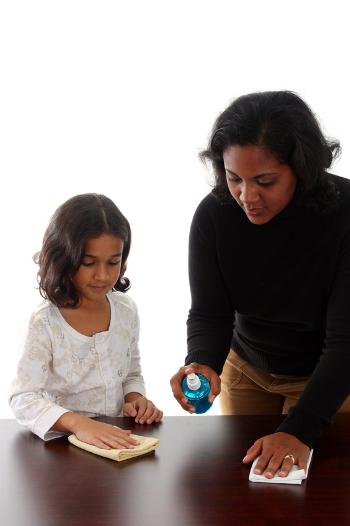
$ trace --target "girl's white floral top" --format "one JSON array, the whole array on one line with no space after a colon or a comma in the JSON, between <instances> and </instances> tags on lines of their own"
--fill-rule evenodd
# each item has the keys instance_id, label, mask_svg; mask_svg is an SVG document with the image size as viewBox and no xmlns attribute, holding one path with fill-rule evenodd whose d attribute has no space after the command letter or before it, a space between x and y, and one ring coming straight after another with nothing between
<instances>
[{"instance_id":1,"label":"girl's white floral top","mask_svg":"<svg viewBox=\"0 0 350 526\"><path fill-rule=\"evenodd\" d=\"M35 310L30 319L23 350L18 366L16 378L13 383L10 399L10 405L18 421L44 440L49 440L64 434L50 429L60 416L70 410L89 417L101 415L114 416L122 416L124 396L130 392L136 392L145 395L144 381L141 373L140 358L138 346L139 322L136 306L130 297L120 292L111 292L107 295L111 308L111 317L109 329L89 337L78 332L65 321L58 308L49 301L45 301Z\"/></svg>"}]
</instances>

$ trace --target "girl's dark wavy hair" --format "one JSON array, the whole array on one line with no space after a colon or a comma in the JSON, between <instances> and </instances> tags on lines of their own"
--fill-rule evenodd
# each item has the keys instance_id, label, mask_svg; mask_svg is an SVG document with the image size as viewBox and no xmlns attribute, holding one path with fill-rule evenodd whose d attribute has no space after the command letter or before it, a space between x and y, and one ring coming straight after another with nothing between
<instances>
[{"instance_id":1,"label":"girl's dark wavy hair","mask_svg":"<svg viewBox=\"0 0 350 526\"><path fill-rule=\"evenodd\" d=\"M74 196L61 205L54 214L44 235L42 249L34 255L33 259L39 266L37 277L40 293L43 298L48 299L58 307L75 307L79 301L79 297L71 279L79 268L83 257L85 244L88 239L98 237L102 234L110 234L120 237L123 242L123 249L121 265L121 272L118 280L114 286L114 289L124 292L130 288L130 280L123 275L126 269L126 264L130 249L131 239L131 231L129 223L111 199L101 194L89 193Z\"/></svg>"},{"instance_id":2,"label":"girl's dark wavy hair","mask_svg":"<svg viewBox=\"0 0 350 526\"><path fill-rule=\"evenodd\" d=\"M325 138L312 111L300 97L291 91L269 91L248 94L235 99L218 117L212 130L207 149L200 153L200 158L204 161L210 160L213 166L215 181L213 192L223 203L231 197L227 186L223 158L223 152L229 147L235 145L243 146L256 145L265 149L275 156L280 162L289 165L298 180L296 195L306 206L322 212L332 209L337 201L337 193L334 184L326 171L331 165L333 160L340 152L340 145L338 141Z\"/></svg>"}]
</instances>

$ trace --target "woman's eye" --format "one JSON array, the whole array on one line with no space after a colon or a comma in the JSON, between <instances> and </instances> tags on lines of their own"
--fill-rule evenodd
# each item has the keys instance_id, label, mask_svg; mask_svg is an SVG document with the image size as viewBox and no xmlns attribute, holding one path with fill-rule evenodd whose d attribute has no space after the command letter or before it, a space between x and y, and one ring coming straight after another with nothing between
<instances>
[{"instance_id":1,"label":"woman's eye","mask_svg":"<svg viewBox=\"0 0 350 526\"><path fill-rule=\"evenodd\" d=\"M94 263L95 262L84 262L84 261L80 264L86 267L92 266Z\"/></svg>"},{"instance_id":2,"label":"woman's eye","mask_svg":"<svg viewBox=\"0 0 350 526\"><path fill-rule=\"evenodd\" d=\"M258 180L258 184L261 186L269 186L274 184L274 181L266 180Z\"/></svg>"},{"instance_id":3,"label":"woman's eye","mask_svg":"<svg viewBox=\"0 0 350 526\"><path fill-rule=\"evenodd\" d=\"M241 179L240 179L236 177L228 176L228 181L233 183L237 184L241 182Z\"/></svg>"},{"instance_id":4,"label":"woman's eye","mask_svg":"<svg viewBox=\"0 0 350 526\"><path fill-rule=\"evenodd\" d=\"M118 262L110 262L108 263L112 266L116 266L120 264L120 261L116 261Z\"/></svg>"}]
</instances>

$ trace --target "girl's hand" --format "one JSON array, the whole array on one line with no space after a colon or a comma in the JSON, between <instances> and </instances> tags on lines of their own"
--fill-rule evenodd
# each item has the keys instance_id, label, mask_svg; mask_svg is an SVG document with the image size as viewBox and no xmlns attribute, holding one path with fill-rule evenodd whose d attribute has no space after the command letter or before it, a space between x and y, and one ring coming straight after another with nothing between
<instances>
[{"instance_id":1,"label":"girl's hand","mask_svg":"<svg viewBox=\"0 0 350 526\"><path fill-rule=\"evenodd\" d=\"M131 401L127 401L127 394L126 398L126 402L123 408L124 416L135 417L135 423L145 424L144 423L150 424L154 422L160 422L164 413L158 409L150 400L141 395Z\"/></svg>"},{"instance_id":2,"label":"girl's hand","mask_svg":"<svg viewBox=\"0 0 350 526\"><path fill-rule=\"evenodd\" d=\"M67 412L60 417L53 427L58 430L73 432L79 440L94 445L103 449L122 448L126 448L130 449L135 447L138 443L137 441L130 437L131 431L122 429L103 422L98 422L91 419L75 413Z\"/></svg>"},{"instance_id":3,"label":"girl's hand","mask_svg":"<svg viewBox=\"0 0 350 526\"><path fill-rule=\"evenodd\" d=\"M181 367L175 375L171 378L170 382L173 393L174 396L183 409L191 413L195 413L195 408L190 404L184 395L181 386L181 381L187 374L194 373L201 373L208 379L211 388L208 396L209 402L213 402L216 396L220 393L221 387L221 381L219 376L211 367L193 362L190 365Z\"/></svg>"},{"instance_id":4,"label":"girl's hand","mask_svg":"<svg viewBox=\"0 0 350 526\"><path fill-rule=\"evenodd\" d=\"M306 469L307 462L309 457L310 451L309 447L294 436L283 432L277 432L258 439L248 450L245 457L243 459L243 463L251 463L257 456L261 455L253 472L258 475L262 474L267 478L271 479L277 474L278 476L285 477L288 475L294 463L301 469Z\"/></svg>"}]
</instances>

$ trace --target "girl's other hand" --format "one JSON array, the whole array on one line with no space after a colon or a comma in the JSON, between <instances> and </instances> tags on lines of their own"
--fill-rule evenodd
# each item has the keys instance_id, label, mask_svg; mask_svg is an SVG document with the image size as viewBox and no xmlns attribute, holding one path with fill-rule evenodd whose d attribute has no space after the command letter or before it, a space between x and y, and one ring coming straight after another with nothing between
<instances>
[{"instance_id":1,"label":"girl's other hand","mask_svg":"<svg viewBox=\"0 0 350 526\"><path fill-rule=\"evenodd\" d=\"M267 478L271 479L276 475L286 478L295 463L301 469L306 469L307 463L309 457L310 451L309 447L293 435L282 432L277 432L258 439L248 450L245 457L243 459L243 463L251 463L257 456L261 455L259 460L256 465L254 473L258 475L262 474Z\"/></svg>"},{"instance_id":2,"label":"girl's other hand","mask_svg":"<svg viewBox=\"0 0 350 526\"><path fill-rule=\"evenodd\" d=\"M145 423L150 424L154 422L160 422L164 413L158 409L150 400L141 395L133 400L128 401L128 394L126 397L126 401L123 408L124 416L134 417L136 423L144 424Z\"/></svg>"},{"instance_id":3,"label":"girl's other hand","mask_svg":"<svg viewBox=\"0 0 350 526\"><path fill-rule=\"evenodd\" d=\"M181 387L181 383L184 377L185 376L191 373L201 373L208 379L211 389L208 398L211 403L213 402L216 396L220 393L221 387L221 381L219 376L211 367L193 362L190 365L181 367L175 375L171 378L170 382L173 393L174 396L183 409L191 413L195 413L195 408L190 404L184 395Z\"/></svg>"}]
</instances>

